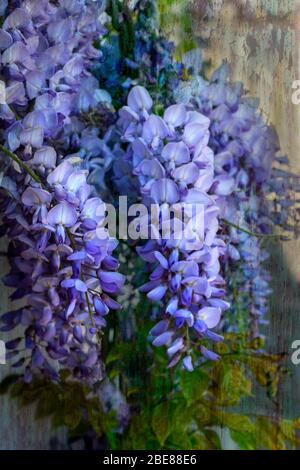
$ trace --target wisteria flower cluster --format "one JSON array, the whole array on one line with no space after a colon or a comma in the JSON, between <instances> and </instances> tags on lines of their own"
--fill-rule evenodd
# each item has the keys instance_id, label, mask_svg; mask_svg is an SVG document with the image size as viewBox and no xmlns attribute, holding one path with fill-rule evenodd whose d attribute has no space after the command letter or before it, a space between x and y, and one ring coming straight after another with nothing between
<instances>
[{"instance_id":1,"label":"wisteria flower cluster","mask_svg":"<svg viewBox=\"0 0 300 470\"><path fill-rule=\"evenodd\" d=\"M155 17L155 1L142 0L123 7L122 2L108 2L109 17L105 12L106 2L87 0L15 0L9 6L0 33L1 64L0 89L1 149L6 155L1 176L1 203L4 214L1 232L9 237L10 274L5 279L6 284L16 288L12 299L26 299L26 307L3 316L4 330L9 331L19 324L26 326L25 350L31 352L15 364L26 364L28 381L32 370L41 369L56 377L55 361L69 367L76 376L93 380L102 370L98 330L106 326L104 316L119 305L110 295L119 292L125 279L117 271L119 263L112 255L116 244L104 228L105 198L113 198L114 192L128 195L135 202L140 199L146 206L157 205L156 220L160 228L156 231L147 214L139 227L157 235L138 248L139 256L153 269L149 281L142 289L152 302L158 303L161 318L150 332L154 346L167 345L170 367L181 361L189 371L204 358L217 359L216 355L205 347L208 339L219 341L222 337L211 329L223 325L229 330L236 330L236 320L221 314L230 305L224 299L226 278L232 310L236 316L242 302L244 311L250 311L252 336L257 336L267 308L270 276L263 264L268 255L261 238L253 236L252 232L268 236L276 223L289 230L295 207L287 196L294 185L295 177L274 165L274 161L286 164L286 158L277 156L278 140L274 130L265 124L254 103L245 97L242 86L229 81L228 66L224 64L208 82L200 75L201 63L198 52L187 54L189 64L178 64L172 56L173 46L160 35ZM193 215L183 222L179 216L187 204L203 207L203 220ZM115 108L124 103L127 90L137 83L128 96L128 104L120 110L118 123ZM12 357L20 352L18 339L8 344ZM184 65L187 73L196 72L192 80L179 82ZM170 237L165 236L165 217L172 228ZM107 21L108 33L102 26L103 17ZM275 192L276 196L270 204L267 197ZM151 96L140 84L149 85ZM110 178L108 191L104 180ZM178 104L169 106L173 97ZM102 197L91 197L93 191Z\"/></svg>"},{"instance_id":2,"label":"wisteria flower cluster","mask_svg":"<svg viewBox=\"0 0 300 470\"><path fill-rule=\"evenodd\" d=\"M264 316L268 309L268 297L272 291L269 284L270 276L263 263L269 256L263 244L263 236L272 232L275 224L280 225L283 230L290 230L290 221L295 219L295 204L288 195L295 189L296 177L275 167L278 162L287 163L286 158L277 156L279 148L277 134L271 126L266 125L261 114L257 111L257 102L245 96L241 83L233 83L229 81L229 66L225 62L213 75L209 82L196 75L190 81L182 82L175 93L176 101L187 103L210 119L210 137L209 144L215 153L215 163L214 168L216 175L214 191L220 195L217 202L225 219L229 220L238 227L227 227L226 236L229 242L223 262L223 266L232 296L232 306L237 318L227 321L227 328L235 329L239 320L239 309L250 312L250 328L253 336L259 335L259 325L266 322ZM262 237L256 237L242 230L256 233ZM238 303L234 292L238 292ZM275 190L275 197L270 198Z\"/></svg>"},{"instance_id":3,"label":"wisteria flower cluster","mask_svg":"<svg viewBox=\"0 0 300 470\"><path fill-rule=\"evenodd\" d=\"M25 307L2 315L3 331L9 331L21 324L25 329L25 345L20 349L21 337L7 342L7 348L11 350L10 357L20 355L14 366L26 366L25 380L31 380L32 372L40 370L57 378L57 362L71 370L74 376L93 382L102 377L103 367L100 355L101 345L99 334L106 323L104 315L120 306L111 296L123 285L124 277L116 271L119 263L112 255L116 242L102 225L106 205L98 198L89 197L91 189L86 180L87 174L73 165L73 159L64 159L61 150L61 141L68 136L68 129L85 102L82 97L85 81L90 79L89 72L91 60L99 57L99 53L93 46L93 42L103 31L95 15L97 3L63 0L57 2L25 0L7 16L0 30L0 46L2 51L1 96L0 117L5 127L1 147L7 161L5 175L2 180L1 203L3 213L2 234L6 234L10 240L8 252L11 270L5 279L5 284L16 289L10 298L25 300Z\"/></svg>"},{"instance_id":4,"label":"wisteria flower cluster","mask_svg":"<svg viewBox=\"0 0 300 470\"><path fill-rule=\"evenodd\" d=\"M101 91L98 86L98 82L90 73L93 61L98 60L102 53L92 45L105 31L98 18L105 4L101 1L64 1L56 2L29 0L22 2L16 2L16 8L7 16L0 31L2 58L0 117L5 123L7 129L4 137L9 148L14 151L24 145L23 159L31 158L31 146L40 147L46 139L51 145L55 140L55 149L67 155L77 153L77 159L95 157L107 150L104 144L99 148L98 130L89 122L85 122L85 113L99 105L102 101ZM104 166L109 165L111 159L106 151L103 161ZM99 180L98 187L104 186Z\"/></svg>"},{"instance_id":5,"label":"wisteria flower cluster","mask_svg":"<svg viewBox=\"0 0 300 470\"><path fill-rule=\"evenodd\" d=\"M15 365L26 365L25 379L30 380L32 371L40 369L55 378L58 373L51 360L57 361L73 372L76 378L98 381L102 374L99 333L106 324L105 317L109 310L119 308L119 304L110 297L123 285L124 277L116 271L119 262L111 255L117 242L109 237L107 230L101 226L105 212L105 204L98 198L89 198L90 188L87 184L84 171L75 169L67 159L48 174L45 185L41 186L31 181L26 185L20 185L18 189L20 199L12 199L6 204L3 223L6 227L6 233L11 240L9 250L11 271L5 278L6 285L16 288L12 297L14 299L25 298L26 304L23 308L2 315L3 331L9 331L21 324L25 329L25 348L20 352L18 348L21 338L7 342L7 348L12 350L12 356L20 354L20 358ZM36 152L31 167L38 170L37 156L45 155L45 149Z\"/></svg>"},{"instance_id":6,"label":"wisteria flower cluster","mask_svg":"<svg viewBox=\"0 0 300 470\"><path fill-rule=\"evenodd\" d=\"M102 32L102 27L95 17L94 9L83 2L62 0L57 3L44 0L25 0L7 16L0 31L2 56L1 107L0 118L12 124L16 121L16 117L22 117L22 111L26 110L31 100L35 99L30 122L28 116L24 123L19 122L8 133L10 148L16 149L21 142L24 146L33 142L40 144L44 137L54 137L54 133L59 131L62 125L68 123L69 116L73 110L81 106L79 92L83 82L89 75L88 70L91 60L99 57L99 51L93 47L93 42Z\"/></svg>"},{"instance_id":7,"label":"wisteria flower cluster","mask_svg":"<svg viewBox=\"0 0 300 470\"><path fill-rule=\"evenodd\" d=\"M165 110L163 118L151 112L153 101L145 88L136 85L128 94L128 106L124 106L120 111L119 125L122 130L123 141L129 142L126 159L131 161L133 172L139 179L141 197L145 204L157 204L157 221L160 222L166 213L172 227L169 238L164 231L164 227L160 226L155 240L151 239L138 249L139 255L153 267L149 282L141 288L152 302L162 302L162 312L160 320L151 331L154 346L166 345L171 367L182 359L184 367L189 370L193 370L194 362L198 363L201 355L213 359L217 359L216 355L200 343L203 338L219 341L221 337L211 329L219 324L222 311L229 306L222 298L224 294L224 282L219 273L220 266L219 259L224 249L224 243L217 234L219 228L218 217L219 210L215 202L215 194L208 195L208 191L214 181L214 154L207 145L209 138L209 119L197 112L190 111L183 105L172 105ZM199 221L191 211L189 219L179 220L178 213L185 204L203 205L203 220ZM152 229L152 222L147 216L139 225L147 224ZM175 236L180 230L181 236Z\"/></svg>"}]
</instances>

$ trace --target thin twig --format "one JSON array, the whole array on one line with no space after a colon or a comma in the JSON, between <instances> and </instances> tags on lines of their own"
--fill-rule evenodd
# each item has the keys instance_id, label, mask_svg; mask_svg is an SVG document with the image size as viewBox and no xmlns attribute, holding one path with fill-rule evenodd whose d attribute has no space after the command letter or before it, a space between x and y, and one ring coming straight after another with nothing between
<instances>
[{"instance_id":1,"label":"thin twig","mask_svg":"<svg viewBox=\"0 0 300 470\"><path fill-rule=\"evenodd\" d=\"M238 230L249 235L250 236L260 238L273 238L271 239L277 238L283 240L291 240L287 237L285 237L281 235L273 234L262 234L253 232L242 227L224 218L222 218L223 222L227 225L237 229Z\"/></svg>"},{"instance_id":2,"label":"thin twig","mask_svg":"<svg viewBox=\"0 0 300 470\"><path fill-rule=\"evenodd\" d=\"M23 161L14 153L1 144L0 145L0 150L8 156L8 157L14 161L21 167L37 182L42 186L44 187L45 185L37 174Z\"/></svg>"}]
</instances>

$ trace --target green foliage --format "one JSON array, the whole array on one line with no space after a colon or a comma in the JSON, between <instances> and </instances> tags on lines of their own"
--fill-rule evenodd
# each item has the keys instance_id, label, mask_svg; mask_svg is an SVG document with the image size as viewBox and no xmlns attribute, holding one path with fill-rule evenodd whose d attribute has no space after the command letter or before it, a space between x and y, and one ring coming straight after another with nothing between
<instances>
[{"instance_id":1,"label":"green foliage","mask_svg":"<svg viewBox=\"0 0 300 470\"><path fill-rule=\"evenodd\" d=\"M123 435L119 437L116 448L121 449L221 449L220 429L228 429L233 440L240 449L282 449L294 447L297 441L295 433L296 423L286 420L278 420L265 416L248 414L240 411L241 401L253 398L253 390L256 382L263 387L270 398L275 399L277 391L278 381L284 371L281 365L283 356L279 354L269 354L261 352L264 345L262 339L250 339L246 333L231 333L226 335L224 342L215 344L215 351L222 356L218 362L207 361L192 373L181 370L178 366L171 370L166 369L165 353L162 348L153 349L147 340L147 333L153 323L149 319L151 315L151 307L145 299L140 299L136 307L129 306L125 312L119 314L119 319L123 322L129 317L135 319L135 329L129 343L124 344L120 327L115 324L118 341L110 346L108 372L123 378L123 391L133 411L132 420ZM139 279L142 285L144 273L137 270L132 280Z\"/></svg>"},{"instance_id":2,"label":"green foliage","mask_svg":"<svg viewBox=\"0 0 300 470\"><path fill-rule=\"evenodd\" d=\"M160 25L165 34L172 38L176 45L175 56L177 60L181 60L184 53L196 47L197 47L192 30L192 21L189 9L190 0L158 0L158 5Z\"/></svg>"},{"instance_id":3,"label":"green foliage","mask_svg":"<svg viewBox=\"0 0 300 470\"><path fill-rule=\"evenodd\" d=\"M5 393L9 392L11 397L17 400L20 406L24 407L32 404L36 404L35 418L38 420L47 417L51 417L53 427L67 426L72 436L81 436L91 428L100 436L104 435L116 426L115 417L109 414L104 413L100 402L96 396L94 396L88 388L79 382L70 381L68 371L62 370L60 374L62 380L58 383L41 377L35 377L31 383L24 383L21 377L16 375L12 375L5 378L2 382L0 388L0 392Z\"/></svg>"},{"instance_id":4,"label":"green foliage","mask_svg":"<svg viewBox=\"0 0 300 470\"><path fill-rule=\"evenodd\" d=\"M151 425L152 423L152 429L159 442L162 447L165 442L171 431L171 428L169 424L170 416L169 412L170 408L168 401L164 401L155 407L153 411Z\"/></svg>"},{"instance_id":5,"label":"green foliage","mask_svg":"<svg viewBox=\"0 0 300 470\"><path fill-rule=\"evenodd\" d=\"M66 370L61 371L61 383L56 383L38 377L30 384L24 384L16 375L5 378L0 387L0 393L9 393L23 406L36 402L36 419L50 415L54 426L66 425L69 429L71 438L83 436L90 428L105 440L107 448L133 450L143 449L152 450L162 449L205 450L221 448L221 429L228 429L232 439L240 449L292 449L298 444L297 431L300 427L300 419L290 420L276 418L245 412L244 401L253 399L255 387L259 384L273 402L276 398L279 378L283 376L282 355L262 352L264 345L261 339L250 339L246 333L230 333L225 335L225 341L214 345L214 349L221 357L220 361L205 361L192 374L178 367L167 369L167 359L163 348L153 348L148 340L148 332L152 325L151 315L155 314L155 309L138 292L137 286L142 284L147 278L143 264L136 260L134 251L121 245L119 258L125 260L121 270L128 275L132 288L122 298L123 310L108 317L108 334L103 337L103 352L108 378L119 386L131 409L131 419L123 433L117 432L118 425L115 415L104 413L97 393L92 392L79 382L72 381Z\"/></svg>"}]
</instances>

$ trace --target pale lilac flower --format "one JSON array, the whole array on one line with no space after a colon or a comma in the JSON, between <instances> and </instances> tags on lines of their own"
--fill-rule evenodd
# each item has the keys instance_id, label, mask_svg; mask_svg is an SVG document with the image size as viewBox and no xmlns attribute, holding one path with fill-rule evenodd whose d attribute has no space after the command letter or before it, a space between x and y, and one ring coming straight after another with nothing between
<instances>
[{"instance_id":1,"label":"pale lilac flower","mask_svg":"<svg viewBox=\"0 0 300 470\"><path fill-rule=\"evenodd\" d=\"M198 364L201 356L199 348L195 350L203 338L220 339L210 331L219 325L222 313L229 305L221 299L224 295L224 282L220 275L220 257L224 252L225 244L218 236L219 225L218 223L219 211L215 203L218 193L208 192L211 187L217 187L213 170L214 157L208 146L210 120L199 113L189 110L183 105L173 105L166 109L163 118L153 114L151 109L152 99L146 89L136 86L129 92L128 105L120 110L118 123L124 141L128 143L125 159L131 164L132 172L137 176L140 186L140 196L143 202L148 205L156 203L158 223L167 215L162 224L155 228L148 218L140 222L156 233L156 240L149 240L142 246L138 247L138 254L154 267L149 280L141 289L151 301L161 303L162 318L150 332L154 346L166 345L170 368L182 360L183 366L190 371ZM177 215L183 205L190 203L194 208L197 203L203 210L203 218L191 213L188 220L181 221ZM219 190L226 193L231 189L232 181L219 180ZM167 222L172 226L167 237ZM168 218L173 211L174 218Z\"/></svg>"}]
</instances>

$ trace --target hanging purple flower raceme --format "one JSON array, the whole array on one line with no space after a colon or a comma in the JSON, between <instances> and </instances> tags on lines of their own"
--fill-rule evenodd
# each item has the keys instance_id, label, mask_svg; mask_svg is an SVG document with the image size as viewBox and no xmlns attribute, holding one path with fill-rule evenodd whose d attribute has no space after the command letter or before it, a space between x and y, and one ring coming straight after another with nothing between
<instances>
[{"instance_id":1,"label":"hanging purple flower raceme","mask_svg":"<svg viewBox=\"0 0 300 470\"><path fill-rule=\"evenodd\" d=\"M220 266L219 259L225 248L224 242L217 236L219 211L213 194L209 195L207 191L212 185L214 177L214 154L207 146L209 138L209 119L197 112L191 112L182 105L173 105L166 109L163 118L151 113L152 99L145 88L136 85L128 94L128 106L123 107L120 111L119 123L124 141L128 143L127 153L124 158L130 163L139 182L142 201L148 208L155 207L155 214L150 221L148 214L135 221L141 233L150 238L144 245L138 248L139 255L153 267L149 282L140 288L152 302L161 302L161 317L150 333L153 339L153 346L166 345L171 367L182 359L185 368L191 371L202 355L216 360L216 355L201 345L203 339L209 339L218 341L222 339L213 329L219 324L222 312L229 304L223 300L224 292L224 281L219 273Z\"/></svg>"},{"instance_id":2,"label":"hanging purple flower raceme","mask_svg":"<svg viewBox=\"0 0 300 470\"><path fill-rule=\"evenodd\" d=\"M55 377L57 372L52 363L53 359L73 371L74 376L94 381L101 377L103 367L100 358L100 346L99 333L106 324L105 317L110 309L116 309L120 306L111 296L119 291L124 281L123 276L116 272L119 264L112 254L117 244L116 240L111 238L103 223L105 219L105 205L99 198L89 197L91 188L86 182L86 175L84 171L76 169L67 159L49 173L44 184L40 185L30 179L27 184L19 185L17 191L20 197L6 198L2 206L4 212L3 221L7 236L11 240L8 251L11 270L4 280L5 284L16 289L11 299L25 299L25 306L17 311L5 313L2 317L2 331L9 331L21 324L25 329L25 354L18 350L19 340L10 342L8 348L12 348L11 357L20 354L20 358L15 365L26 365L25 377L29 379L32 371L40 370ZM38 174L40 162L31 161L31 166Z\"/></svg>"},{"instance_id":3,"label":"hanging purple flower raceme","mask_svg":"<svg viewBox=\"0 0 300 470\"><path fill-rule=\"evenodd\" d=\"M1 234L7 234L9 241L8 253L11 270L4 280L6 285L16 289L10 298L14 300L25 299L25 307L2 315L3 331L10 331L20 324L25 328L25 344L18 338L8 342L9 356L18 358L14 366L26 366L25 379L29 381L33 372L41 371L57 378L57 362L71 370L74 376L93 382L102 377L103 367L100 356L101 346L99 335L106 324L105 316L109 311L119 308L119 304L111 297L123 286L123 276L117 273L118 261L111 255L117 244L104 227L105 205L99 198L90 197L91 188L86 181L87 173L73 166L72 159L64 159L59 147L65 128L79 111L78 102L82 84L87 76L90 61L99 54L91 45L101 32L92 3L77 1L63 1L57 2L26 0L6 18L0 31L0 45L2 50L1 97L0 119L4 126L1 148L7 162L1 190L1 206L3 214Z\"/></svg>"},{"instance_id":4,"label":"hanging purple flower raceme","mask_svg":"<svg viewBox=\"0 0 300 470\"><path fill-rule=\"evenodd\" d=\"M272 291L269 285L270 275L264 265L264 261L268 258L268 253L264 247L263 236L271 233L275 225L279 225L284 230L291 230L290 222L295 219L297 208L291 200L291 195L297 181L295 176L278 168L278 164L287 162L286 158L277 156L279 147L277 134L273 128L267 125L257 109L257 102L245 97L242 84L229 82L229 66L225 62L213 75L209 83L196 74L190 81L182 82L175 93L176 101L188 104L211 120L209 145L215 152L215 177L212 189L218 196L218 204L224 218L242 228L227 227L225 236L229 241L222 265L229 282L229 290L232 294L232 304L236 318L228 321L227 328L235 329L238 322L241 326L241 312L249 312L251 334L256 337L259 333L259 325L266 322L264 317L268 309L268 297ZM242 232L242 230L256 232L261 238Z\"/></svg>"}]
</instances>

